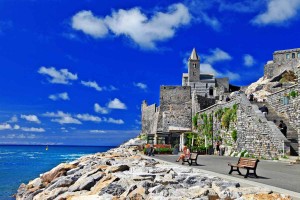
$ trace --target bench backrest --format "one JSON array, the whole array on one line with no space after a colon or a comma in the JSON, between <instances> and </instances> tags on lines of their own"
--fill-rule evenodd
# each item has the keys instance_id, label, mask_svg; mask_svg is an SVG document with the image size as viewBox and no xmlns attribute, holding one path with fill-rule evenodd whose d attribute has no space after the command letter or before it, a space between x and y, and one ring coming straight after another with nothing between
<instances>
[{"instance_id":1,"label":"bench backrest","mask_svg":"<svg viewBox=\"0 0 300 200\"><path fill-rule=\"evenodd\" d=\"M250 158L248 158L240 157L238 163L238 165L241 165L249 167L255 168L257 167L257 163L260 161L258 159Z\"/></svg>"},{"instance_id":2,"label":"bench backrest","mask_svg":"<svg viewBox=\"0 0 300 200\"><path fill-rule=\"evenodd\" d=\"M156 144L152 146L156 147L154 148L171 148L171 144Z\"/></svg>"},{"instance_id":3,"label":"bench backrest","mask_svg":"<svg viewBox=\"0 0 300 200\"><path fill-rule=\"evenodd\" d=\"M191 153L190 155L190 159L194 159L192 160L197 159L198 154L196 153Z\"/></svg>"}]
</instances>

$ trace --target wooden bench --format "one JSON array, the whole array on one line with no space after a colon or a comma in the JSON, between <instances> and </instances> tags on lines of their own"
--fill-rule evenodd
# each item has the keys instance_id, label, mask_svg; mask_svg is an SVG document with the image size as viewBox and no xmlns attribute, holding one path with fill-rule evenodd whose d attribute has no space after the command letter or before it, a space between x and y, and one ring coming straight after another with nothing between
<instances>
[{"instance_id":1,"label":"wooden bench","mask_svg":"<svg viewBox=\"0 0 300 200\"><path fill-rule=\"evenodd\" d=\"M196 165L198 165L197 161L198 155L198 153L190 153L190 154L189 158L183 158L182 163L183 165L186 161L190 166L194 163Z\"/></svg>"},{"instance_id":2,"label":"wooden bench","mask_svg":"<svg viewBox=\"0 0 300 200\"><path fill-rule=\"evenodd\" d=\"M230 175L233 171L236 171L240 174L238 175L242 175L240 171L239 172L239 168L242 168L247 169L247 173L245 174L244 178L246 178L250 175L248 174L253 174L257 179L258 177L256 173L257 163L258 165L259 160L257 159L250 158L246 158L240 157L237 164L234 164L228 163L228 166L231 166L231 170L229 172ZM250 170L254 171L252 172L254 173L250 173Z\"/></svg>"}]
</instances>

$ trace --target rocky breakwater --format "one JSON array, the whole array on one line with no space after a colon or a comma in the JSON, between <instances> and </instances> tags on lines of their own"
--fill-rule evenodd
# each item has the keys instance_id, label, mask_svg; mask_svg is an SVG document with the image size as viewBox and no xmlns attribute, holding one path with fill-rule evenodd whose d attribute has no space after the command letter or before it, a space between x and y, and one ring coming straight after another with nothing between
<instances>
[{"instance_id":1,"label":"rocky breakwater","mask_svg":"<svg viewBox=\"0 0 300 200\"><path fill-rule=\"evenodd\" d=\"M169 200L178 199L211 199L211 197L223 199L258 199L261 195L265 199L291 199L281 194L272 194L270 190L257 187L240 187L240 183L226 181L214 176L200 172L197 169L174 164L161 163L154 159L141 155L135 146L128 146L128 143L105 153L101 153L85 156L73 162L61 164L26 184L21 184L16 195L16 200L80 200L133 199L171 199Z\"/></svg>"}]
</instances>

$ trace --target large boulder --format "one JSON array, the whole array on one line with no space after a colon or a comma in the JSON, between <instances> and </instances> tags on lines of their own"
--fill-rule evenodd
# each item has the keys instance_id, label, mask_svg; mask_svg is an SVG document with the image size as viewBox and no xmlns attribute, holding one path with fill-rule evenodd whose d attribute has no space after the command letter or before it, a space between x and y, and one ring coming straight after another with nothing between
<instances>
[{"instance_id":1,"label":"large boulder","mask_svg":"<svg viewBox=\"0 0 300 200\"><path fill-rule=\"evenodd\" d=\"M59 165L48 172L47 172L40 177L41 178L43 182L49 183L56 178L62 176L62 175L66 175L66 172L74 168L76 168L76 165L63 163Z\"/></svg>"}]
</instances>

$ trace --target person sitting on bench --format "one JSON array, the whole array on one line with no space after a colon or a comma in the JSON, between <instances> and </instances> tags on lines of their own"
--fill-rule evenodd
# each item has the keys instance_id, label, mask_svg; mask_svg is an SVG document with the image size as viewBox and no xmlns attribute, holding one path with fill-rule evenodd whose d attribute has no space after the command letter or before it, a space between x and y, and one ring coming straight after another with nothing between
<instances>
[{"instance_id":1,"label":"person sitting on bench","mask_svg":"<svg viewBox=\"0 0 300 200\"><path fill-rule=\"evenodd\" d=\"M186 145L183 147L183 155L182 153L176 161L176 162L180 162L178 161L185 159L183 158L188 159L189 159L190 155L190 151Z\"/></svg>"}]
</instances>

